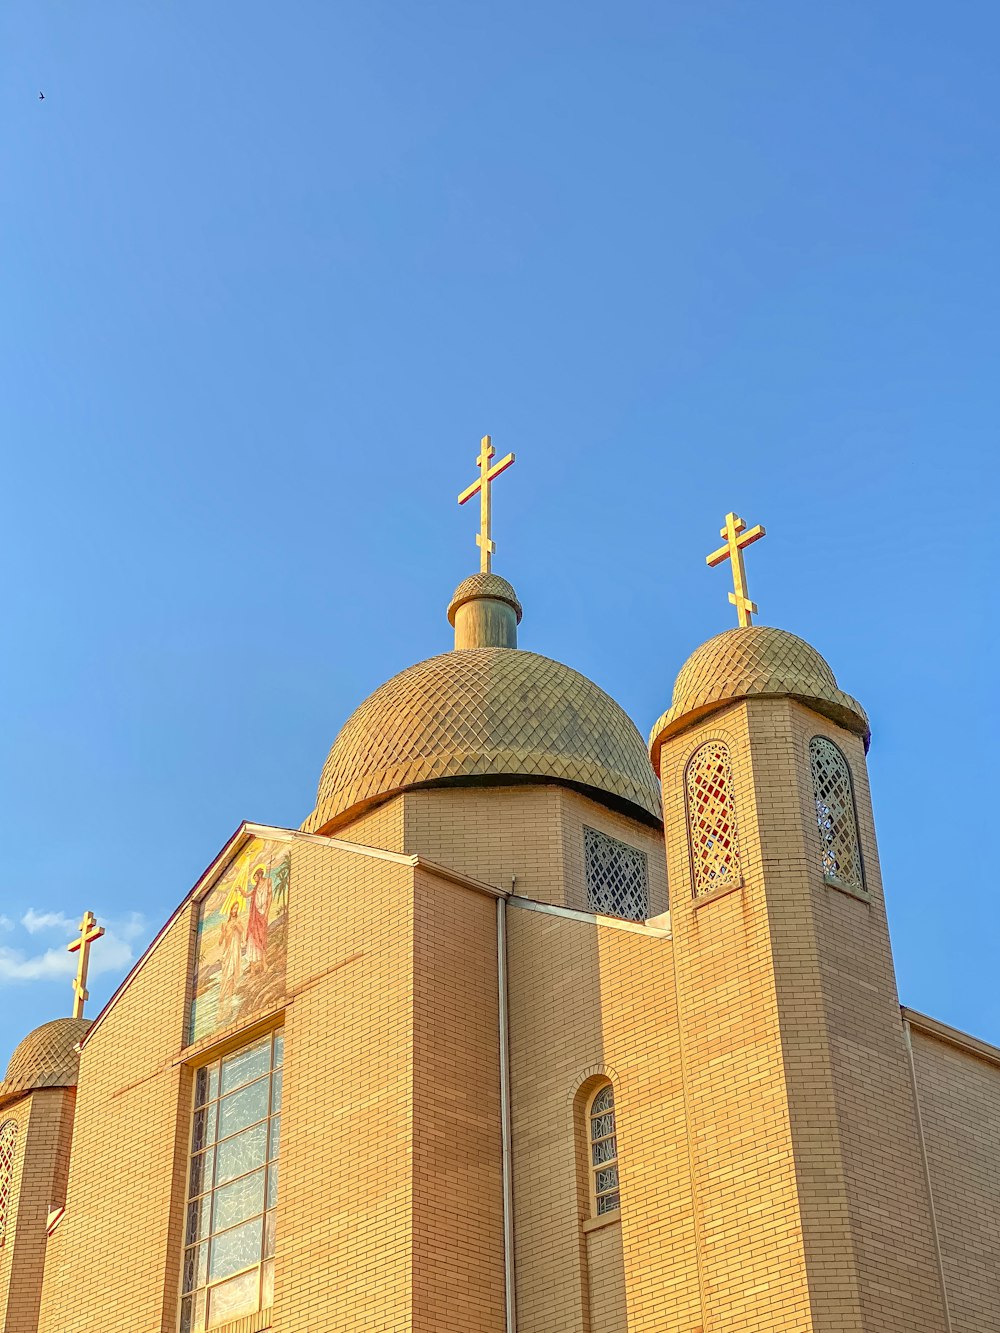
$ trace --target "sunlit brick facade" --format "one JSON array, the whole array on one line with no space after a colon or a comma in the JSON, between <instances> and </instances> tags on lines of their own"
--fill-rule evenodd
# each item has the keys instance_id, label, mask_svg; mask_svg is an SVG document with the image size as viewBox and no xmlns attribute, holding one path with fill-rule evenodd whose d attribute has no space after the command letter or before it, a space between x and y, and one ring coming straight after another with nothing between
<instances>
[{"instance_id":1,"label":"sunlit brick facade","mask_svg":"<svg viewBox=\"0 0 1000 1333\"><path fill-rule=\"evenodd\" d=\"M6 1333L168 1333L207 1328L253 1333L1000 1333L1000 1051L898 1005L866 769L867 719L812 648L780 630L740 627L702 645L684 667L648 748L614 701L572 670L514 647L520 607L509 585L488 573L454 599L463 647L394 678L348 721L322 772L316 808L298 831L246 825L224 847L94 1022L63 1019L26 1037L0 1086L0 1130L12 1123L7 1167L0 1150L0 1322ZM624 903L632 918L595 913L594 904Z\"/></svg>"}]
</instances>

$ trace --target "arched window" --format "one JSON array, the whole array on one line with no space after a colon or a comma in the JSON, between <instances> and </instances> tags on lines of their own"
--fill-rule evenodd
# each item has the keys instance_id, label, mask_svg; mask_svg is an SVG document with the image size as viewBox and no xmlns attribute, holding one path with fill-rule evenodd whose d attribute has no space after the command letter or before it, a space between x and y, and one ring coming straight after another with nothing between
<instances>
[{"instance_id":1,"label":"arched window","mask_svg":"<svg viewBox=\"0 0 1000 1333\"><path fill-rule=\"evenodd\" d=\"M617 1137L613 1085L609 1082L599 1087L592 1097L588 1109L589 1145L592 1213L595 1217L620 1209Z\"/></svg>"},{"instance_id":2,"label":"arched window","mask_svg":"<svg viewBox=\"0 0 1000 1333\"><path fill-rule=\"evenodd\" d=\"M586 878L589 903L594 912L644 922L648 915L648 881L647 858L643 852L597 830L584 827Z\"/></svg>"},{"instance_id":3,"label":"arched window","mask_svg":"<svg viewBox=\"0 0 1000 1333\"><path fill-rule=\"evenodd\" d=\"M851 774L845 757L836 745L824 737L816 736L808 743L824 879L856 891L865 892L865 884Z\"/></svg>"},{"instance_id":4,"label":"arched window","mask_svg":"<svg viewBox=\"0 0 1000 1333\"><path fill-rule=\"evenodd\" d=\"M14 1158L18 1129L17 1122L8 1119L0 1127L0 1245L5 1244L9 1207L12 1189Z\"/></svg>"},{"instance_id":5,"label":"arched window","mask_svg":"<svg viewBox=\"0 0 1000 1333\"><path fill-rule=\"evenodd\" d=\"M699 897L717 888L742 883L742 872L732 790L732 770L728 747L720 741L711 741L700 747L689 760L686 782L693 879L693 897Z\"/></svg>"}]
</instances>

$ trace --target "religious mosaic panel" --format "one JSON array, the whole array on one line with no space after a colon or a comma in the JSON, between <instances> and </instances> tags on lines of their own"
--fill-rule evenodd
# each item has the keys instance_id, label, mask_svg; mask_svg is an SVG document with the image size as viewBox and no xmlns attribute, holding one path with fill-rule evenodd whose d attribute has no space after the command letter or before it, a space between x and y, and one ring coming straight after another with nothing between
<instances>
[{"instance_id":1,"label":"religious mosaic panel","mask_svg":"<svg viewBox=\"0 0 1000 1333\"><path fill-rule=\"evenodd\" d=\"M238 852L200 903L197 931L197 956L189 1038L193 1042L249 1014L279 1003L284 994L287 939L287 921L290 872L290 845L286 841L253 839Z\"/></svg>"}]
</instances>

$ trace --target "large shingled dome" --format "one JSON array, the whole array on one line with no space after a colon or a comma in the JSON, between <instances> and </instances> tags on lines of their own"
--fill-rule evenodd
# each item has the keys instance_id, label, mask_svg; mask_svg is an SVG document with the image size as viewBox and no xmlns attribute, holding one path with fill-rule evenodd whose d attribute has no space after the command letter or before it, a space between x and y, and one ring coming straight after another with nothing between
<instances>
[{"instance_id":1,"label":"large shingled dome","mask_svg":"<svg viewBox=\"0 0 1000 1333\"><path fill-rule=\"evenodd\" d=\"M657 722L651 731L650 750L654 766L659 772L659 753L662 742L710 713L747 697L792 697L865 739L866 748L870 739L870 727L866 713L859 702L839 689L832 671L821 655L804 640L786 631L766 626L749 626L728 630L703 643L687 660L676 678L671 707Z\"/></svg>"},{"instance_id":2,"label":"large shingled dome","mask_svg":"<svg viewBox=\"0 0 1000 1333\"><path fill-rule=\"evenodd\" d=\"M8 1066L5 1079L0 1084L0 1101L10 1095L39 1089L76 1086L80 1054L75 1048L90 1027L91 1019L66 1017L51 1021L36 1028L24 1038L14 1051Z\"/></svg>"},{"instance_id":3,"label":"large shingled dome","mask_svg":"<svg viewBox=\"0 0 1000 1333\"><path fill-rule=\"evenodd\" d=\"M640 735L622 709L590 680L556 661L519 649L487 647L455 651L423 661L389 680L369 697L348 720L332 747L321 776L316 808L303 827L309 831L327 830L370 805L409 788L505 781L561 782L649 821L662 817L658 785Z\"/></svg>"}]
</instances>

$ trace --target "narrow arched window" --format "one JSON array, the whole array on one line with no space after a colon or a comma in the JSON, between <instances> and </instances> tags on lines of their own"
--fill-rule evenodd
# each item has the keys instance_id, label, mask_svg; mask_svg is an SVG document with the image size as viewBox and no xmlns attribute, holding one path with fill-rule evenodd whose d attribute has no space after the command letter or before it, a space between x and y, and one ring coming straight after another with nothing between
<instances>
[{"instance_id":1,"label":"narrow arched window","mask_svg":"<svg viewBox=\"0 0 1000 1333\"><path fill-rule=\"evenodd\" d=\"M866 891L851 773L844 755L834 743L824 737L816 736L808 743L823 875L826 881L860 892Z\"/></svg>"},{"instance_id":2,"label":"narrow arched window","mask_svg":"<svg viewBox=\"0 0 1000 1333\"><path fill-rule=\"evenodd\" d=\"M686 782L694 898L720 887L738 885L743 881L732 787L732 769L728 747L720 741L711 741L700 747L689 760Z\"/></svg>"},{"instance_id":3,"label":"narrow arched window","mask_svg":"<svg viewBox=\"0 0 1000 1333\"><path fill-rule=\"evenodd\" d=\"M588 1108L588 1115L592 1214L598 1216L618 1210L620 1206L617 1136L613 1085L606 1082L595 1091Z\"/></svg>"},{"instance_id":4,"label":"narrow arched window","mask_svg":"<svg viewBox=\"0 0 1000 1333\"><path fill-rule=\"evenodd\" d=\"M18 1130L17 1122L8 1119L0 1127L0 1245L5 1243L12 1188L14 1159Z\"/></svg>"}]
</instances>

